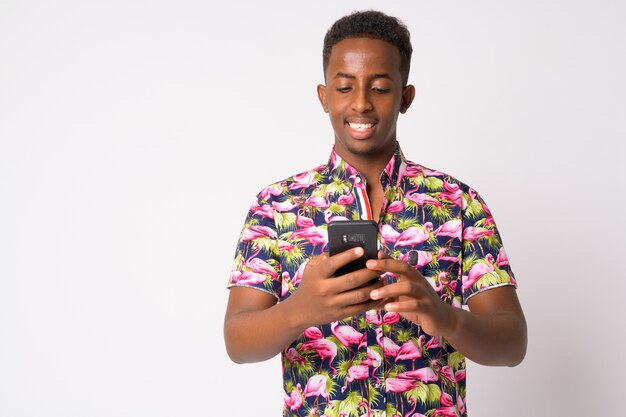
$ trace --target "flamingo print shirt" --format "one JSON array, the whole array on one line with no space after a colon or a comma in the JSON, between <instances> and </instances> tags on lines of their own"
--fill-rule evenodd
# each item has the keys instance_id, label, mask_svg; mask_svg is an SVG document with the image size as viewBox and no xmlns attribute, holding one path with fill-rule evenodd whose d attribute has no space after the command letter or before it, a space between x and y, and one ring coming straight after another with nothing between
<instances>
[{"instance_id":1,"label":"flamingo print shirt","mask_svg":"<svg viewBox=\"0 0 626 417\"><path fill-rule=\"evenodd\" d=\"M307 329L282 352L284 416L466 416L465 358L444 339L429 336L416 324L392 312L371 310L357 316ZM488 208L476 191L448 175L406 160L399 146L380 177L386 197L379 221L379 247L389 256L407 261L409 251L417 251L418 257L417 267L444 301L459 308L474 294L499 286L516 284L494 220ZM327 223L334 219L371 219L364 177L333 151L328 163L266 187L257 196L249 211L238 244L228 285L250 287L272 294L280 302L296 292L307 260L327 250ZM381 278L393 282L394 276L387 275Z\"/></svg>"}]
</instances>

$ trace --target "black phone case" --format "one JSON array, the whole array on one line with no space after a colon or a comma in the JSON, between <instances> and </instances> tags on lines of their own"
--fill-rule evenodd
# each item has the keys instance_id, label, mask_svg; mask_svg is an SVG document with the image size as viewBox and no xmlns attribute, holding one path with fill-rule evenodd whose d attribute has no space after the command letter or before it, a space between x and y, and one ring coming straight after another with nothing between
<instances>
[{"instance_id":1,"label":"black phone case","mask_svg":"<svg viewBox=\"0 0 626 417\"><path fill-rule=\"evenodd\" d=\"M378 248L378 231L376 222L369 220L352 220L350 221L333 221L328 224L328 249L331 256L352 248L359 246L363 247L365 252L364 256L340 268L336 271L335 275L338 276L357 270L365 268L365 264L368 259L376 259Z\"/></svg>"}]
</instances>

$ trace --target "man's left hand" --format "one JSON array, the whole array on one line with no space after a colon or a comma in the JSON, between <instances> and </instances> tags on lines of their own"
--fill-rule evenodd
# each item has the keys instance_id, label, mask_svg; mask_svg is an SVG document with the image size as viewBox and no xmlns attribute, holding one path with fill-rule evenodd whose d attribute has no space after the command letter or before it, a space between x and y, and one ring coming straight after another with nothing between
<instances>
[{"instance_id":1,"label":"man's left hand","mask_svg":"<svg viewBox=\"0 0 626 417\"><path fill-rule=\"evenodd\" d=\"M379 272L380 274L391 273L397 277L397 281L374 290L370 294L371 298L375 300L388 299L383 308L388 311L400 313L403 317L421 326L424 332L432 336L439 336L446 335L455 330L455 321L454 307L441 300L431 285L416 268L403 261L387 258L380 252L378 260L368 260L366 265L368 269Z\"/></svg>"}]
</instances>

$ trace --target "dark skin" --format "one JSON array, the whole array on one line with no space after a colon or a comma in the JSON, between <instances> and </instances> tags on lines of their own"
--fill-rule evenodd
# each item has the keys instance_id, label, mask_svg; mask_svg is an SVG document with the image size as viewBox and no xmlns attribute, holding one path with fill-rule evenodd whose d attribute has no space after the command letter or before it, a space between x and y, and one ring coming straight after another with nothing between
<instances>
[{"instance_id":1,"label":"dark skin","mask_svg":"<svg viewBox=\"0 0 626 417\"><path fill-rule=\"evenodd\" d=\"M317 326L375 309L394 311L422 327L425 332L433 336L442 336L457 350L470 359L481 364L515 366L524 358L527 344L526 323L514 287L499 287L474 295L468 302L469 311L453 307L441 300L427 280L414 268L402 261L386 258L379 253L379 260L369 260L366 268L336 278L335 270L362 255L362 248L357 248L330 257L327 253L311 258L305 268L300 285L290 297L280 303L271 295L251 288L231 287L224 325L224 331L227 351L232 360L239 363L263 361L276 355L288 346L310 326ZM327 85L318 85L318 95L324 111L328 113L335 133L334 143L337 154L360 172L365 178L374 217L378 221L383 203L383 191L379 180L382 172L395 150L397 116L408 109L415 95L414 86L403 86L400 70L400 56L396 47L383 41L366 38L351 38L339 42L333 47L325 74ZM386 272L394 273L398 278L397 282L383 286L380 282L361 288L357 287Z\"/></svg>"},{"instance_id":2,"label":"dark skin","mask_svg":"<svg viewBox=\"0 0 626 417\"><path fill-rule=\"evenodd\" d=\"M319 99L325 112L329 114L335 135L335 150L340 157L348 162L366 177L367 190L371 203L374 219L378 221L383 202L383 190L379 180L381 173L396 149L396 127L398 115L407 111L411 104L415 95L415 88L411 85L403 86L399 50L386 42L365 38L352 38L337 43L332 50L325 76L328 86L318 85L317 90ZM351 127L354 123L372 125L371 128L359 130Z\"/></svg>"}]
</instances>

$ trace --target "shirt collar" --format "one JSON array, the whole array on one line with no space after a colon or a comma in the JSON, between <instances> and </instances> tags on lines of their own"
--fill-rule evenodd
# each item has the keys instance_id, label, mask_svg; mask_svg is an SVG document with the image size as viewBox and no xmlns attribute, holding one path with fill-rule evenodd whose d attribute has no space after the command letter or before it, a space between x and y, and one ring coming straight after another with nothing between
<instances>
[{"instance_id":1,"label":"shirt collar","mask_svg":"<svg viewBox=\"0 0 626 417\"><path fill-rule=\"evenodd\" d=\"M388 163L382 173L380 178L383 188L390 186L397 186L399 181L403 176L407 165L406 160L398 142L396 148ZM349 179L353 181L357 178L363 179L363 175L359 173L356 169L338 155L333 147L330 158L327 165L328 173L334 177L338 178Z\"/></svg>"}]
</instances>

